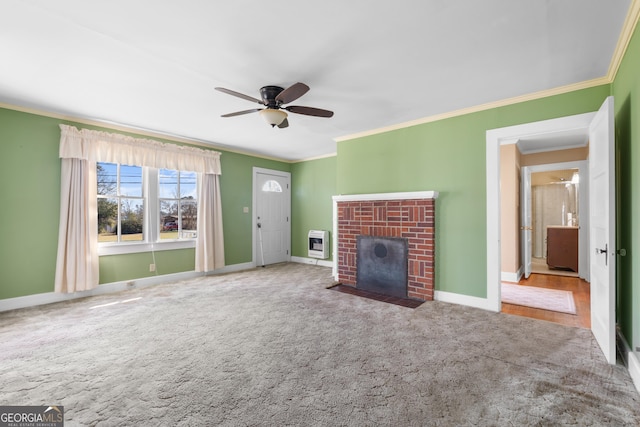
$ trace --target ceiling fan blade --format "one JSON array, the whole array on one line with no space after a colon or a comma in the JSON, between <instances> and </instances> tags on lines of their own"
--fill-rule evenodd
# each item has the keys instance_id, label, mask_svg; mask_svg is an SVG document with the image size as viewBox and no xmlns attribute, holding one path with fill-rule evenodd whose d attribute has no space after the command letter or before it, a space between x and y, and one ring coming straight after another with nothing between
<instances>
[{"instance_id":1,"label":"ceiling fan blade","mask_svg":"<svg viewBox=\"0 0 640 427\"><path fill-rule=\"evenodd\" d=\"M240 111L221 115L221 117L232 117L247 114L260 111L263 108L256 108L258 109L253 109Z\"/></svg>"},{"instance_id":2,"label":"ceiling fan blade","mask_svg":"<svg viewBox=\"0 0 640 427\"><path fill-rule=\"evenodd\" d=\"M288 119L286 118L276 127L281 128L287 128L289 126Z\"/></svg>"},{"instance_id":3,"label":"ceiling fan blade","mask_svg":"<svg viewBox=\"0 0 640 427\"><path fill-rule=\"evenodd\" d=\"M286 104L295 100L299 98L309 91L310 88L305 84L298 82L285 89L276 96L275 100L281 104Z\"/></svg>"},{"instance_id":4,"label":"ceiling fan blade","mask_svg":"<svg viewBox=\"0 0 640 427\"><path fill-rule=\"evenodd\" d=\"M220 87L215 87L215 90L234 96L253 102L255 102L262 105L265 105L263 101L253 97L228 89Z\"/></svg>"},{"instance_id":5,"label":"ceiling fan blade","mask_svg":"<svg viewBox=\"0 0 640 427\"><path fill-rule=\"evenodd\" d=\"M321 117L331 117L335 114L331 111L317 108L302 106L288 106L282 108L293 113L301 114L305 115Z\"/></svg>"}]
</instances>

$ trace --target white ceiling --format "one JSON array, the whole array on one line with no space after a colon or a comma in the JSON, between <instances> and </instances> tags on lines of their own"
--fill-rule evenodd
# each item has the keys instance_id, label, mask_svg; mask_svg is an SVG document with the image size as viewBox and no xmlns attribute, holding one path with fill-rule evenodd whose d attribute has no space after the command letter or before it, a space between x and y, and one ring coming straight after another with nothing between
<instances>
[{"instance_id":1,"label":"white ceiling","mask_svg":"<svg viewBox=\"0 0 640 427\"><path fill-rule=\"evenodd\" d=\"M101 2L82 0L0 0L0 103L124 125L209 142L215 146L289 160L312 158L336 152L335 138L594 79L606 76L631 0L401 0L393 2L364 0L303 2L298 0L185 0L116 0ZM213 90L218 85L258 98L261 85L288 86L299 81L308 84L312 90L292 104L334 110L335 116L329 119L290 114L288 129L271 128L256 114L221 119L222 114L259 106Z\"/></svg>"}]
</instances>

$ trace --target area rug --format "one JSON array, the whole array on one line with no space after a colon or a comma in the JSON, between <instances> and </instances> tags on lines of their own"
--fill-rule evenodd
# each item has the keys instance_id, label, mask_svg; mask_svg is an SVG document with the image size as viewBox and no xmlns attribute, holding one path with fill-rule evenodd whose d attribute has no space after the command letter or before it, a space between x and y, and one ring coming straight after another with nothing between
<instances>
[{"instance_id":1,"label":"area rug","mask_svg":"<svg viewBox=\"0 0 640 427\"><path fill-rule=\"evenodd\" d=\"M517 305L536 308L553 311L571 314L576 314L576 308L572 292L568 291L542 288L505 283L502 283L502 291L501 298L502 302Z\"/></svg>"}]
</instances>

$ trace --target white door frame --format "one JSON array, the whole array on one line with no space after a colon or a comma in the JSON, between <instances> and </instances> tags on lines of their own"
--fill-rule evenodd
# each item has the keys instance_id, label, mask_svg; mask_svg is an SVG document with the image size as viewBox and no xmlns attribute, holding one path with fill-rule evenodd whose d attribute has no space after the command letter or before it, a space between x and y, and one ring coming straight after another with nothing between
<instances>
[{"instance_id":1,"label":"white door frame","mask_svg":"<svg viewBox=\"0 0 640 427\"><path fill-rule=\"evenodd\" d=\"M529 166L521 167L520 210L519 215L521 219L520 236L521 259L524 279L528 279L531 273L532 249L532 238L533 234L532 219L532 205L531 182L531 171ZM518 282L522 276L518 275ZM506 273L502 273L503 278Z\"/></svg>"},{"instance_id":2,"label":"white door frame","mask_svg":"<svg viewBox=\"0 0 640 427\"><path fill-rule=\"evenodd\" d=\"M578 239L579 245L579 256L578 273L580 277L589 282L589 214L589 198L588 175L589 165L587 160L577 161L529 166L522 167L522 173L526 168L532 173L571 169L578 169L580 178L579 190L578 213L579 235ZM525 191L531 191L530 185ZM521 203L521 210L526 207ZM531 251L529 251L529 257L531 257Z\"/></svg>"},{"instance_id":3,"label":"white door frame","mask_svg":"<svg viewBox=\"0 0 640 427\"><path fill-rule=\"evenodd\" d=\"M259 190L256 185L257 181L257 175L258 173L273 175L287 178L289 185L291 184L291 174L288 172L257 167L253 167L252 186L253 191L252 208L252 263L254 266L261 265L262 260L259 260L258 251L259 249L256 244L257 236L257 195ZM288 219L288 224L286 240L288 257L287 255L287 261L291 260L291 190L289 187L288 191L287 206L285 207Z\"/></svg>"},{"instance_id":4,"label":"white door frame","mask_svg":"<svg viewBox=\"0 0 640 427\"><path fill-rule=\"evenodd\" d=\"M501 297L500 293L501 273L501 266L500 203L501 199L500 188L500 146L516 143L520 138L550 136L559 132L574 130L579 130L588 133L589 125L596 113L586 113L578 115L490 130L486 131L486 181L487 203L487 296L483 308L497 312L501 312Z\"/></svg>"}]
</instances>

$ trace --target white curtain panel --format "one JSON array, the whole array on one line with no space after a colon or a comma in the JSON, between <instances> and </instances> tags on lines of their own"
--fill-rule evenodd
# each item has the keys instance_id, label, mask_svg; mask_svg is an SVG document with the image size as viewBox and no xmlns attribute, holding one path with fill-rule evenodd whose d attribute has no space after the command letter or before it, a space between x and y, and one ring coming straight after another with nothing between
<instances>
[{"instance_id":1,"label":"white curtain panel","mask_svg":"<svg viewBox=\"0 0 640 427\"><path fill-rule=\"evenodd\" d=\"M204 271L224 266L224 258L221 210L218 177L221 173L220 152L166 143L123 135L78 128L61 124L61 136L59 154L62 160L61 207L55 286L55 292L73 292L91 289L98 285L97 218L97 183L96 162L105 162L197 172L201 175L203 183L199 201L203 210L198 216L198 236L196 242L196 265Z\"/></svg>"},{"instance_id":2,"label":"white curtain panel","mask_svg":"<svg viewBox=\"0 0 640 427\"><path fill-rule=\"evenodd\" d=\"M87 160L74 158L63 158L61 168L61 200L58 248L55 281L55 292L70 293L92 289L98 285L99 271L97 249L97 182L96 165Z\"/></svg>"},{"instance_id":3,"label":"white curtain panel","mask_svg":"<svg viewBox=\"0 0 640 427\"><path fill-rule=\"evenodd\" d=\"M220 196L219 175L209 174L202 174L200 181L198 199L198 217L196 245L196 255L195 270L198 272L206 272L225 266L224 251L224 245Z\"/></svg>"}]
</instances>

